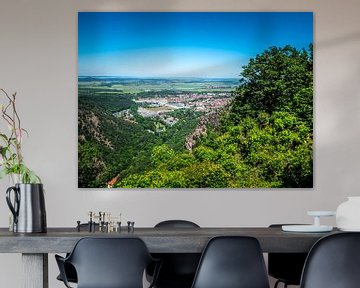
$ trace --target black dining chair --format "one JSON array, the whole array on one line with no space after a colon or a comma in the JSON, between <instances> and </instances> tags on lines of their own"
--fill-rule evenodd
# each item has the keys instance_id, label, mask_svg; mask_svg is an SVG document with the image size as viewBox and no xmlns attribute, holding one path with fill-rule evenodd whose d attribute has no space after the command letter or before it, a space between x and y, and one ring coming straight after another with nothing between
<instances>
[{"instance_id":1,"label":"black dining chair","mask_svg":"<svg viewBox=\"0 0 360 288\"><path fill-rule=\"evenodd\" d=\"M151 254L162 261L162 266L155 284L155 288L190 288L192 284L196 271L201 255L200 253L159 253L155 254ZM172 229L181 228L195 228L193 229L201 228L197 224L190 221L184 220L167 220L159 223L155 225L155 229L161 229L168 228ZM147 278L148 280L152 279L153 273L153 268L151 265L147 270Z\"/></svg>"},{"instance_id":2,"label":"black dining chair","mask_svg":"<svg viewBox=\"0 0 360 288\"><path fill-rule=\"evenodd\" d=\"M267 273L261 248L257 239L252 237L244 236L219 236L211 239L204 250L195 277L192 288L269 288Z\"/></svg>"},{"instance_id":3,"label":"black dining chair","mask_svg":"<svg viewBox=\"0 0 360 288\"><path fill-rule=\"evenodd\" d=\"M300 281L304 264L308 253L268 253L268 275L278 280L274 283L274 288L277 288L280 283L283 283L284 287L285 288L289 285L300 285ZM271 228L281 228L282 225L289 225L287 224L273 224L268 227Z\"/></svg>"},{"instance_id":4,"label":"black dining chair","mask_svg":"<svg viewBox=\"0 0 360 288\"><path fill-rule=\"evenodd\" d=\"M360 263L360 232L348 232L329 235L322 238L316 242L310 251L306 261L301 281L300 288L356 288L360 287L360 275L359 271Z\"/></svg>"},{"instance_id":5,"label":"black dining chair","mask_svg":"<svg viewBox=\"0 0 360 288\"><path fill-rule=\"evenodd\" d=\"M160 262L152 258L144 242L138 238L103 238L83 238L78 241L73 250L68 257L64 258L58 255L55 256L60 272L61 276L66 287L70 287L65 270L65 263L69 263L74 266L77 274L77 288L92 288L96 287L107 288L143 288L143 275L146 268L149 264L156 262L159 264L155 266L154 281L156 281L156 276L160 267ZM154 287L152 282L149 287Z\"/></svg>"}]
</instances>

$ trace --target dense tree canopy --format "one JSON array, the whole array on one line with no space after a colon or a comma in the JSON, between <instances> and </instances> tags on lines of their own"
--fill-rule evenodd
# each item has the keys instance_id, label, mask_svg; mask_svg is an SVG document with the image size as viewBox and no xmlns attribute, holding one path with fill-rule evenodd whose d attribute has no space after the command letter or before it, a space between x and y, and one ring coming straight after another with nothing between
<instances>
[{"instance_id":1,"label":"dense tree canopy","mask_svg":"<svg viewBox=\"0 0 360 288\"><path fill-rule=\"evenodd\" d=\"M298 50L290 46L286 46L282 48L276 47L272 47L250 60L248 64L244 66L241 75L240 84L235 93L236 97L232 107L231 115L234 122L240 121L245 116L257 117L259 113L264 112L271 114L276 111L285 111L296 115L312 124L313 82L313 72L312 45L310 45L309 51L303 50Z\"/></svg>"}]
</instances>

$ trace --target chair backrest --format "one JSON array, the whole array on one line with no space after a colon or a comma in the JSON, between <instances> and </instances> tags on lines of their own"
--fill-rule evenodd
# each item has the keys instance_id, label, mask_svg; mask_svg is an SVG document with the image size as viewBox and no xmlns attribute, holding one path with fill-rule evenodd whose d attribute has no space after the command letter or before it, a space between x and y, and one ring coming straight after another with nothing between
<instances>
[{"instance_id":1,"label":"chair backrest","mask_svg":"<svg viewBox=\"0 0 360 288\"><path fill-rule=\"evenodd\" d=\"M265 264L260 245L256 238L244 236L221 236L210 239L202 255L196 275L192 287L193 288L268 288L269 284Z\"/></svg>"},{"instance_id":2,"label":"chair backrest","mask_svg":"<svg viewBox=\"0 0 360 288\"><path fill-rule=\"evenodd\" d=\"M157 259L158 258L162 260L162 267L159 274L157 281L157 287L190 287L193 281L194 276L200 259L200 253L162 253L160 254L155 254ZM200 228L200 226L193 222L186 220L168 220L157 223L154 228L169 228L173 229L180 228ZM148 272L151 274L151 271Z\"/></svg>"},{"instance_id":3,"label":"chair backrest","mask_svg":"<svg viewBox=\"0 0 360 288\"><path fill-rule=\"evenodd\" d=\"M268 253L268 271L269 275L284 282L289 285L299 285L300 283L301 276L306 258L308 253ZM268 228L281 228L282 225L295 225L293 224L271 224Z\"/></svg>"},{"instance_id":4,"label":"chair backrest","mask_svg":"<svg viewBox=\"0 0 360 288\"><path fill-rule=\"evenodd\" d=\"M158 228L200 228L200 226L193 222L186 220L167 220L158 223L153 227Z\"/></svg>"},{"instance_id":5,"label":"chair backrest","mask_svg":"<svg viewBox=\"0 0 360 288\"><path fill-rule=\"evenodd\" d=\"M350 232L348 233L343 233L333 234L322 238L317 242L314 245L310 251L306 261L301 281L301 288L356 288L360 287L360 273L359 269L360 265L360 233L356 232Z\"/></svg>"},{"instance_id":6,"label":"chair backrest","mask_svg":"<svg viewBox=\"0 0 360 288\"><path fill-rule=\"evenodd\" d=\"M153 260L149 253L145 244L141 239L135 238L82 238L77 243L67 260L70 263L75 267L78 279L78 288L88 288L92 287L111 288L143 288L143 274L145 269Z\"/></svg>"}]
</instances>

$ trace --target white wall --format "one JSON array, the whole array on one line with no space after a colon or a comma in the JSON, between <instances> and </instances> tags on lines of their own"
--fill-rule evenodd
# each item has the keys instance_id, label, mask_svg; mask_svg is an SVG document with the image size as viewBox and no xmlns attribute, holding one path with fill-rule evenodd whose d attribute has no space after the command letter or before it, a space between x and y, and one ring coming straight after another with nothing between
<instances>
[{"instance_id":1,"label":"white wall","mask_svg":"<svg viewBox=\"0 0 360 288\"><path fill-rule=\"evenodd\" d=\"M17 91L20 112L24 126L31 134L24 144L24 151L27 163L42 177L46 190L48 226L74 226L77 219L86 220L87 210L101 210L124 213L124 220L134 220L137 226L151 226L165 218L184 218L196 221L202 226L265 226L277 222L308 222L312 220L306 215L306 210L333 210L349 195L359 195L360 157L360 94L360 24L359 16L360 4L359 0L196 0L102 0L0 0L0 86L8 91ZM315 184L313 189L295 189L171 190L119 190L77 189L77 11L313 11L315 19L314 41L315 45ZM1 254L0 259L0 271L1 287L20 287L20 256ZM0 226L8 225L8 210L5 203L5 188L9 185L4 179L0 184L0 190L4 191L0 207ZM57 272L54 259L50 255L50 287L62 287L54 278ZM334 224L334 219L326 222Z\"/></svg>"}]
</instances>

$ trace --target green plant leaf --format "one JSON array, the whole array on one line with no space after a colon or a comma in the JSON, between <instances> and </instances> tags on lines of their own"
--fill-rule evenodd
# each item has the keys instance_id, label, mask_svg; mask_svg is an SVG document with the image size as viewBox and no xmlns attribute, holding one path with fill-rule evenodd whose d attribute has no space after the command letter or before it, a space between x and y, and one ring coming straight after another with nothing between
<instances>
[{"instance_id":1,"label":"green plant leaf","mask_svg":"<svg viewBox=\"0 0 360 288\"><path fill-rule=\"evenodd\" d=\"M4 168L4 169L0 171L0 179L2 179L9 174L9 170L6 168Z\"/></svg>"},{"instance_id":2,"label":"green plant leaf","mask_svg":"<svg viewBox=\"0 0 360 288\"><path fill-rule=\"evenodd\" d=\"M4 134L0 133L0 138L1 138L5 141L3 142L8 142L8 137Z\"/></svg>"}]
</instances>

